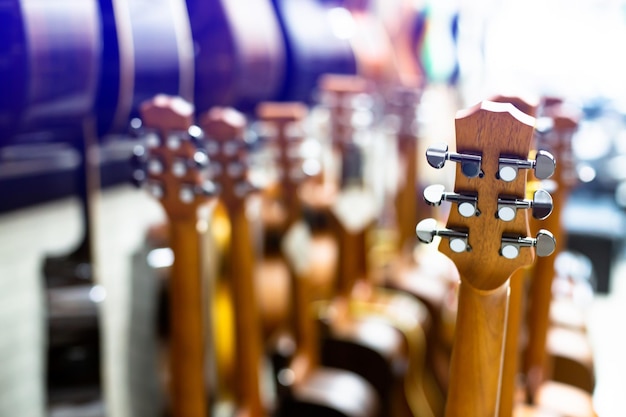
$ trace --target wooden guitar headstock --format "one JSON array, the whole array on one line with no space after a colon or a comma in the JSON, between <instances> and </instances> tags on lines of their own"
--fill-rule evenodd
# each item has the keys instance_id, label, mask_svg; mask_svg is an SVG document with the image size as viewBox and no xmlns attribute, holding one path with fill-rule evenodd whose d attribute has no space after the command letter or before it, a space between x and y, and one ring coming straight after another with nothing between
<instances>
[{"instance_id":1,"label":"wooden guitar headstock","mask_svg":"<svg viewBox=\"0 0 626 417\"><path fill-rule=\"evenodd\" d=\"M397 134L401 145L408 140L414 140L417 135L417 108L420 102L422 95L422 89L416 85L412 86L399 86L392 89L387 100L388 112L397 117Z\"/></svg>"},{"instance_id":2,"label":"wooden guitar headstock","mask_svg":"<svg viewBox=\"0 0 626 417\"><path fill-rule=\"evenodd\" d=\"M193 129L194 106L179 97L159 95L151 100L144 102L141 106L140 111L145 129L147 153L143 156L146 168L146 183L151 194L159 199L170 219L195 218L198 206L204 203L213 195L205 179L204 172L209 162L207 154L199 148L195 134L199 129Z\"/></svg>"},{"instance_id":3,"label":"wooden guitar headstock","mask_svg":"<svg viewBox=\"0 0 626 417\"><path fill-rule=\"evenodd\" d=\"M277 150L277 161L280 172L279 176L284 195L289 197L295 196L297 187L304 178L304 172L302 168L302 159L299 154L300 147L304 139L304 133L302 124L307 114L307 109L304 104L296 102L263 102L257 108L257 113L261 129L267 137L270 146Z\"/></svg>"},{"instance_id":4,"label":"wooden guitar headstock","mask_svg":"<svg viewBox=\"0 0 626 417\"><path fill-rule=\"evenodd\" d=\"M556 168L553 180L557 182L559 189L565 191L565 193L576 185L578 181L572 147L572 137L577 129L581 116L580 111L554 99L546 99L543 106L542 119L548 121L549 127L546 131L541 133L538 138L538 142L539 146L548 150L558 159L559 163Z\"/></svg>"},{"instance_id":5,"label":"wooden guitar headstock","mask_svg":"<svg viewBox=\"0 0 626 417\"><path fill-rule=\"evenodd\" d=\"M360 127L364 127L373 116L371 109L373 105L373 85L363 77L350 75L327 74L320 78L319 88L321 92L320 101L330 112L330 135L334 149L340 149L353 141L355 131Z\"/></svg>"},{"instance_id":6,"label":"wooden guitar headstock","mask_svg":"<svg viewBox=\"0 0 626 417\"><path fill-rule=\"evenodd\" d=\"M429 219L418 224L417 233L421 241L430 241L436 235L449 238L449 244L442 244L440 250L454 261L463 279L476 289L488 291L502 286L515 270L534 261L535 247L540 255L547 255L554 250L554 239L549 232L542 230L536 238L528 238L529 226L527 212L519 209L538 205L545 208L545 198L534 201L524 200L526 192L526 168L534 168L537 176L550 176L550 165L555 163L547 155L534 161L527 160L533 136L535 119L521 112L511 104L485 101L456 115L456 144L458 153L448 152L446 146L432 147L427 152L428 163L436 167L442 167L447 159L459 162L456 173L454 193L441 193L441 198L458 203L458 209L451 209L446 230L435 230L435 223ZM547 215L551 210L551 199L550 210L538 210L539 216ZM437 203L427 191L425 195L431 204Z\"/></svg>"},{"instance_id":7,"label":"wooden guitar headstock","mask_svg":"<svg viewBox=\"0 0 626 417\"><path fill-rule=\"evenodd\" d=\"M201 116L200 125L204 133L204 142L210 158L215 180L215 190L219 193L220 199L230 213L242 209L245 202L245 197L254 189L248 180L248 165L246 160L248 152L245 138L246 120L244 115L232 108L215 107Z\"/></svg>"}]
</instances>

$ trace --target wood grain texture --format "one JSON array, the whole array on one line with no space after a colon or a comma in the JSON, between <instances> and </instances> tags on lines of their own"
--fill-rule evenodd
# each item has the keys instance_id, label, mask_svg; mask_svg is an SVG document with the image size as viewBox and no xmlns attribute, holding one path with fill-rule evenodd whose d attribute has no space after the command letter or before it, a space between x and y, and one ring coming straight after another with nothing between
<instances>
[{"instance_id":1,"label":"wood grain texture","mask_svg":"<svg viewBox=\"0 0 626 417\"><path fill-rule=\"evenodd\" d=\"M542 222L542 226L551 230L557 239L556 249L552 255L538 259L533 267L534 273L529 292L529 306L527 318L529 325L528 343L524 355L523 371L529 376L531 396L546 376L547 366L546 341L549 325L549 317L552 298L552 285L555 273L555 260L557 255L561 250L566 239L561 223L561 208L565 205L575 177L571 147L572 137L578 125L579 115L571 112L558 104L548 107L545 111L547 117L552 117L554 124L553 131L545 135L542 141L542 145L552 152L557 160L555 173L552 178L557 184L552 196L555 209L549 218ZM537 229L539 225L530 223L533 229Z\"/></svg>"},{"instance_id":2,"label":"wood grain texture","mask_svg":"<svg viewBox=\"0 0 626 417\"><path fill-rule=\"evenodd\" d=\"M508 307L509 287L509 278L515 270L531 263L534 257L534 248L522 248L517 259L507 259L500 255L501 238L505 235L525 237L529 234L528 220L525 212L519 212L512 222L504 222L496 218L498 196L504 195L522 199L525 195L526 173L521 170L514 181L504 182L497 178L499 157L503 156L527 159L534 129L534 118L523 113L509 103L498 103L485 101L473 107L457 113L456 124L457 152L481 155L483 175L475 178L466 178L458 165L455 181L455 193L477 193L480 216L465 218L454 209L450 211L447 227L454 230L467 230L470 251L458 253L452 251L447 243L440 244L440 250L454 261L461 275L455 338L452 354L450 372L450 383L446 407L446 417L471 416L481 417L497 415L500 388L504 338Z\"/></svg>"},{"instance_id":3,"label":"wood grain texture","mask_svg":"<svg viewBox=\"0 0 626 417\"><path fill-rule=\"evenodd\" d=\"M201 181L201 175L197 169L185 170L184 175L178 176L174 173L173 166L176 160L192 161L196 148L185 135L193 120L193 106L180 98L160 95L142 104L141 114L145 127L157 130L160 145L149 150L150 158L160 163L162 167L161 173L148 171L148 180L162 189L161 203L169 218L171 247L175 257L169 282L171 336L169 343L169 355L171 406L171 411L175 417L205 417L207 412L207 395L204 380L204 313L202 299L202 270L199 234L197 227L198 218L197 213L199 206L207 202L207 197L195 196L188 202L182 201L180 192L182 185L197 186ZM170 146L168 141L173 134L178 141L178 146Z\"/></svg>"},{"instance_id":4,"label":"wood grain texture","mask_svg":"<svg viewBox=\"0 0 626 417\"><path fill-rule=\"evenodd\" d=\"M219 178L220 201L226 209L231 226L230 243L224 260L224 264L233 305L235 331L234 396L234 404L240 416L259 417L266 414L261 400L259 372L262 352L261 343L261 326L257 301L254 289L254 248L251 238L251 232L246 210L246 199L252 189L247 180L247 171L244 161L247 153L244 138L246 123L245 116L234 109L216 107L201 115L200 124L207 138L215 143L219 149L211 156L222 168Z\"/></svg>"}]
</instances>

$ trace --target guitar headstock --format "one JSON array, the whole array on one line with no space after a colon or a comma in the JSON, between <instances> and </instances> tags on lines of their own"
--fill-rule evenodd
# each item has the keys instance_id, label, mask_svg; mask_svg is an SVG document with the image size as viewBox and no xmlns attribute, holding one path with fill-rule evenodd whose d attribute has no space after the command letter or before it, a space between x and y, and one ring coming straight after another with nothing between
<instances>
[{"instance_id":1,"label":"guitar headstock","mask_svg":"<svg viewBox=\"0 0 626 417\"><path fill-rule=\"evenodd\" d=\"M451 209L446 229L437 231L435 221L427 218L418 224L417 231L419 239L429 243L435 235L449 238L449 243L442 243L440 250L454 261L463 279L479 290L491 290L501 286L516 269L533 262L536 250L541 257L554 251L555 240L549 231L541 230L536 238L527 237L529 233L528 213L522 209L532 207L535 216L545 217L551 210L551 199L542 194L532 201L524 199L526 192L526 169L534 168L538 176L549 176L549 170L540 159L533 161L527 160L533 138L535 119L525 114L509 103L500 103L485 101L473 107L459 112L456 118L456 145L458 153L449 153L444 145L427 150L428 161L433 166L441 168L448 159L459 163L456 172L454 193L443 193L439 190L427 189L427 201L431 204L439 204L431 194L445 194L444 199L458 203L457 209Z\"/></svg>"},{"instance_id":2,"label":"guitar headstock","mask_svg":"<svg viewBox=\"0 0 626 417\"><path fill-rule=\"evenodd\" d=\"M209 161L207 154L197 146L199 129L193 125L194 109L192 105L181 98L163 95L158 95L140 106L140 111L147 150L140 156L143 160L145 168L145 184L152 195L160 201L170 219L182 219L195 217L198 206L207 202L213 195L210 185L206 180L205 174Z\"/></svg>"},{"instance_id":3,"label":"guitar headstock","mask_svg":"<svg viewBox=\"0 0 626 417\"><path fill-rule=\"evenodd\" d=\"M279 170L279 179L285 196L295 196L297 187L305 178L305 171L303 167L303 160L300 151L304 138L304 131L303 122L307 114L307 109L304 104L296 102L263 102L257 108L257 115L259 119L259 128L266 139L266 143L275 150L276 157Z\"/></svg>"},{"instance_id":4,"label":"guitar headstock","mask_svg":"<svg viewBox=\"0 0 626 417\"><path fill-rule=\"evenodd\" d=\"M558 159L559 163L556 169L553 178L556 182L560 190L568 190L572 188L577 184L578 180L572 146L572 139L577 129L581 117L581 113L578 109L568 106L560 100L553 98L546 98L543 106L543 110L541 120L545 121L546 128L538 137L538 142L539 146L548 150Z\"/></svg>"},{"instance_id":5,"label":"guitar headstock","mask_svg":"<svg viewBox=\"0 0 626 417\"><path fill-rule=\"evenodd\" d=\"M418 127L417 114L417 108L420 102L422 95L422 89L417 86L397 86L391 90L387 100L388 112L396 118L397 132L400 146L407 140L414 140L417 136Z\"/></svg>"},{"instance_id":6,"label":"guitar headstock","mask_svg":"<svg viewBox=\"0 0 626 417\"><path fill-rule=\"evenodd\" d=\"M243 209L245 202L245 197L254 190L248 179L248 144L245 139L246 127L246 119L243 114L232 108L214 107L200 117L200 125L204 134L204 143L208 154L211 159L211 167L215 183L216 191L219 195L222 202L229 212Z\"/></svg>"},{"instance_id":7,"label":"guitar headstock","mask_svg":"<svg viewBox=\"0 0 626 417\"><path fill-rule=\"evenodd\" d=\"M362 77L353 75L346 75L328 74L321 77L319 84L321 104L330 111L330 135L333 147L340 150L348 144L354 142L356 134L368 127L372 123L374 116L373 112L374 100L372 95L373 87L369 81Z\"/></svg>"}]
</instances>

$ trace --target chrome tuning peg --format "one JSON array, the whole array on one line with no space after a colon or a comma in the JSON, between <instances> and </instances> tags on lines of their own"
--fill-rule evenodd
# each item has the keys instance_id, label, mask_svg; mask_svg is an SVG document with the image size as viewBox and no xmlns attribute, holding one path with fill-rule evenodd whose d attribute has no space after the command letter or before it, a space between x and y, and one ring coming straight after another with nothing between
<instances>
[{"instance_id":1,"label":"chrome tuning peg","mask_svg":"<svg viewBox=\"0 0 626 417\"><path fill-rule=\"evenodd\" d=\"M500 252L501 255L508 259L515 259L519 254L521 247L535 247L537 256L543 257L551 255L554 251L556 247L556 241L552 233L544 229L540 229L536 238L526 237L502 237Z\"/></svg>"},{"instance_id":2,"label":"chrome tuning peg","mask_svg":"<svg viewBox=\"0 0 626 417\"><path fill-rule=\"evenodd\" d=\"M431 243L436 235L437 236L448 238L450 247L453 252L460 253L472 250L471 249L468 242L468 233L446 229L437 229L437 223L435 219L428 218L419 222L416 227L416 234L419 240L424 243Z\"/></svg>"},{"instance_id":3,"label":"chrome tuning peg","mask_svg":"<svg viewBox=\"0 0 626 417\"><path fill-rule=\"evenodd\" d=\"M130 159L130 162L132 170L132 176L131 181L137 188L141 187L144 183L146 179L146 173L148 156L145 147L140 145L138 145L133 148L133 153Z\"/></svg>"},{"instance_id":4,"label":"chrome tuning peg","mask_svg":"<svg viewBox=\"0 0 626 417\"><path fill-rule=\"evenodd\" d=\"M173 175L179 178L185 176L190 169L193 170L195 169L202 170L208 167L209 163L209 158L206 152L198 150L194 152L192 159L181 158L177 158L173 161L172 166L172 171Z\"/></svg>"},{"instance_id":5,"label":"chrome tuning peg","mask_svg":"<svg viewBox=\"0 0 626 417\"><path fill-rule=\"evenodd\" d=\"M200 127L196 125L193 125L188 128L187 133L192 142L197 146L201 145L205 138L204 132Z\"/></svg>"},{"instance_id":6,"label":"chrome tuning peg","mask_svg":"<svg viewBox=\"0 0 626 417\"><path fill-rule=\"evenodd\" d=\"M447 159L461 164L461 170L465 176L471 178L482 177L483 173L481 169L481 162L482 158L480 155L462 154L452 152L448 152L448 146L444 143L439 143L429 147L426 152L427 161L434 168L439 169L443 167Z\"/></svg>"},{"instance_id":7,"label":"chrome tuning peg","mask_svg":"<svg viewBox=\"0 0 626 417\"><path fill-rule=\"evenodd\" d=\"M498 198L497 218L498 218L504 221L512 221L516 215L517 209L523 209L532 208L532 214L535 219L542 220L548 217L551 213L553 209L553 201L551 195L546 191L541 189L534 192L532 200L520 199L514 199Z\"/></svg>"},{"instance_id":8,"label":"chrome tuning peg","mask_svg":"<svg viewBox=\"0 0 626 417\"><path fill-rule=\"evenodd\" d=\"M445 187L439 184L435 184L427 187L424 191L423 195L426 202L431 205L436 206L440 205L442 201L446 201L453 202L458 204L457 209L462 216L467 217L477 216L481 213L477 208L477 198L476 196L445 192Z\"/></svg>"},{"instance_id":9,"label":"chrome tuning peg","mask_svg":"<svg viewBox=\"0 0 626 417\"><path fill-rule=\"evenodd\" d=\"M534 169L536 179L546 179L552 176L555 170L556 165L556 161L554 157L550 152L543 150L538 150L535 160L528 160L505 157L499 157L499 164L498 177L502 180L508 182L515 180L519 169Z\"/></svg>"}]
</instances>

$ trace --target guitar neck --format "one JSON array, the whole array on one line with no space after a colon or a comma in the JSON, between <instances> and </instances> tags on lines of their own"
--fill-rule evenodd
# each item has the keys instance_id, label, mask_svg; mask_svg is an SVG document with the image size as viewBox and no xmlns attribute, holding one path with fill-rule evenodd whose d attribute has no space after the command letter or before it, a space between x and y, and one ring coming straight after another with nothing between
<instances>
[{"instance_id":1,"label":"guitar neck","mask_svg":"<svg viewBox=\"0 0 626 417\"><path fill-rule=\"evenodd\" d=\"M171 309L170 369L173 412L175 416L205 417L207 409L206 400L206 390L204 382L204 324L202 318L204 314L202 299L203 289L201 280L202 270L200 243L200 235L196 227L197 221L195 217L170 219L170 241L175 257L169 282L169 293Z\"/></svg>"},{"instance_id":2,"label":"guitar neck","mask_svg":"<svg viewBox=\"0 0 626 417\"><path fill-rule=\"evenodd\" d=\"M421 88L415 87L399 87L394 90L391 97L392 111L399 118L399 124L397 136L397 142L398 156L402 170L399 176L399 187L395 199L395 207L399 228L398 245L397 249L401 250L415 243L414 225L422 218L426 217L427 214L417 200L416 187L419 167L417 157L417 107L421 97Z\"/></svg>"},{"instance_id":3,"label":"guitar neck","mask_svg":"<svg viewBox=\"0 0 626 417\"><path fill-rule=\"evenodd\" d=\"M200 125L209 141L208 145L213 163L220 167L217 183L221 202L226 209L230 223L230 240L224 260L224 266L232 299L234 318L235 354L234 363L234 405L244 415L251 417L259 417L264 415L259 386L259 369L261 362L261 329L259 311L254 291L254 249L246 208L247 197L252 188L248 180L248 172L246 163L247 147L244 138L246 123L245 116L232 108L214 107L200 117Z\"/></svg>"},{"instance_id":4,"label":"guitar neck","mask_svg":"<svg viewBox=\"0 0 626 417\"><path fill-rule=\"evenodd\" d=\"M557 208L547 220L547 227L554 231L558 239L555 252L550 256L538 259L533 267L533 279L530 286L529 297L533 307L529 310L527 319L529 323L527 348L524 353L524 370L529 381L529 394L534 396L534 390L542 381L545 375L546 363L546 353L545 346L549 324L549 314L552 297L552 284L555 273L555 259L566 239L561 220L562 210L567 200L570 190L574 186L576 178L571 147L572 137L578 125L579 114L563 107L558 102L545 108L546 116L552 118L553 124L553 129L542 137L543 141L542 146L548 147L556 156L559 161L553 178L556 184L553 194L554 204ZM533 222L531 228L536 229L540 226Z\"/></svg>"},{"instance_id":5,"label":"guitar neck","mask_svg":"<svg viewBox=\"0 0 626 417\"><path fill-rule=\"evenodd\" d=\"M550 176L554 161L549 154L541 154L543 159L527 161L536 119L521 112L511 104L486 101L456 114L456 133L457 153L448 152L447 147L435 146L427 150L427 160L432 167L441 168L447 159L457 161L454 193L441 194L441 199L455 200L455 206L450 211L446 229L438 230L434 218L420 221L416 229L419 239L429 244L436 235L450 240L440 246L440 250L454 261L461 275L455 336L450 367L450 382L446 410L446 417L474 416L478 417L498 415L501 387L503 354L509 303L510 278L516 270L532 263L536 253L541 256L550 254L555 245L553 236L547 231L540 231L535 238L527 237L529 231L527 213L514 207L540 204L525 199L526 189L526 171L517 168L521 166L540 166L536 171L541 177ZM425 195L429 202L437 202L440 198L431 194L432 188ZM538 210L534 215L543 216L544 211Z\"/></svg>"},{"instance_id":6,"label":"guitar neck","mask_svg":"<svg viewBox=\"0 0 626 417\"><path fill-rule=\"evenodd\" d=\"M509 281L491 291L478 290L462 280L459 287L459 295L455 339L450 368L450 381L446 411L446 417L467 416L497 416L500 387L504 340L508 306Z\"/></svg>"},{"instance_id":7,"label":"guitar neck","mask_svg":"<svg viewBox=\"0 0 626 417\"><path fill-rule=\"evenodd\" d=\"M231 222L231 235L230 250L226 258L227 268L235 315L235 339L236 343L235 370L235 385L236 405L244 409L249 416L254 417L263 416L263 410L259 387L259 370L261 354L261 341L259 317L253 282L254 266L253 267L254 257L249 224L245 211L243 207L238 209L228 209Z\"/></svg>"},{"instance_id":8,"label":"guitar neck","mask_svg":"<svg viewBox=\"0 0 626 417\"><path fill-rule=\"evenodd\" d=\"M178 97L159 95L141 105L141 114L144 126L153 132L147 133L146 142L148 149L145 156L145 169L146 181L155 197L159 199L169 219L171 246L175 257L169 282L171 332L170 343L170 382L172 414L176 417L205 417L208 410L204 380L204 322L202 271L200 236L197 228L199 207L208 203L209 197L203 185L203 171L207 155L198 150L188 131L192 123L194 109L191 104Z\"/></svg>"}]
</instances>

